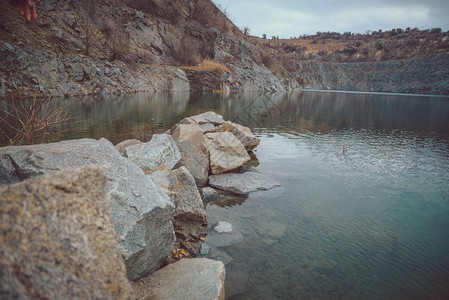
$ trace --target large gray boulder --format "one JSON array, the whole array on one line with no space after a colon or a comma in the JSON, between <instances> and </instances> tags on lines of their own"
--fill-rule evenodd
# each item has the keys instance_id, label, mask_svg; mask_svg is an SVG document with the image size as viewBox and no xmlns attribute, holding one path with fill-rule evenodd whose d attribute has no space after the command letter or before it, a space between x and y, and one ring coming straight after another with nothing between
<instances>
[{"instance_id":1,"label":"large gray boulder","mask_svg":"<svg viewBox=\"0 0 449 300\"><path fill-rule=\"evenodd\" d=\"M155 273L145 278L140 282L133 283L133 287L137 298L140 299L180 300L188 299L205 300L225 300L224 289L226 270L222 262L204 258L195 258L193 259L183 259L168 265Z\"/></svg>"},{"instance_id":2,"label":"large gray boulder","mask_svg":"<svg viewBox=\"0 0 449 300\"><path fill-rule=\"evenodd\" d=\"M215 125L220 125L224 123L225 122L222 116L212 111L208 111L208 112L193 116L184 119L179 123L187 123L191 124L192 123L200 125L202 124L211 123Z\"/></svg>"},{"instance_id":3,"label":"large gray boulder","mask_svg":"<svg viewBox=\"0 0 449 300\"><path fill-rule=\"evenodd\" d=\"M180 151L182 158L182 164L189 170L198 186L204 186L207 182L209 171L209 152L207 149L205 138L202 129L196 124L179 124L172 130L171 134Z\"/></svg>"},{"instance_id":4,"label":"large gray boulder","mask_svg":"<svg viewBox=\"0 0 449 300\"><path fill-rule=\"evenodd\" d=\"M122 155L124 155L125 149L130 146L133 145L143 143L139 140L135 139L128 139L130 140L125 140L115 145L115 147L119 152Z\"/></svg>"},{"instance_id":5,"label":"large gray boulder","mask_svg":"<svg viewBox=\"0 0 449 300\"><path fill-rule=\"evenodd\" d=\"M147 176L143 172L140 168L127 159L121 156L114 147L91 139L81 139L49 144L0 148L0 183L14 183L41 174L46 174L65 169L86 165L97 165L102 167L107 177L107 196L120 248L125 260L129 279L134 280L153 272L161 267L174 246L174 230L171 220L174 206L165 192Z\"/></svg>"},{"instance_id":6,"label":"large gray boulder","mask_svg":"<svg viewBox=\"0 0 449 300\"><path fill-rule=\"evenodd\" d=\"M215 175L211 175L209 178L209 182L210 186L218 189L232 192L238 194L242 194L242 195L257 191L264 191L272 189L281 186L279 182L272 179L265 175L255 172L248 172L244 173L231 173Z\"/></svg>"},{"instance_id":7,"label":"large gray boulder","mask_svg":"<svg viewBox=\"0 0 449 300\"><path fill-rule=\"evenodd\" d=\"M166 169L162 170L158 170L148 175L151 178L161 186L166 192L175 206L175 210L173 215L174 219L174 224L181 227L186 224L195 223L200 225L207 224L205 211L202 199L195 183L195 180L186 167L183 166L172 171Z\"/></svg>"},{"instance_id":8,"label":"large gray boulder","mask_svg":"<svg viewBox=\"0 0 449 300\"><path fill-rule=\"evenodd\" d=\"M203 132L203 133L214 132L220 131L223 124L225 122L222 116L212 111L209 111L204 113L186 118L185 118L178 123L181 124L194 124L198 125Z\"/></svg>"},{"instance_id":9,"label":"large gray boulder","mask_svg":"<svg viewBox=\"0 0 449 300\"><path fill-rule=\"evenodd\" d=\"M229 121L225 121L222 126L221 131L228 131L234 134L240 141L244 146L246 150L251 151L260 144L260 139L254 136L249 128Z\"/></svg>"},{"instance_id":10,"label":"large gray boulder","mask_svg":"<svg viewBox=\"0 0 449 300\"><path fill-rule=\"evenodd\" d=\"M150 142L146 143L140 143L129 146L126 148L123 155L140 167L147 173L148 173L163 165L172 170L181 160L181 155L176 144L171 136L167 134L154 134Z\"/></svg>"},{"instance_id":11,"label":"large gray boulder","mask_svg":"<svg viewBox=\"0 0 449 300\"><path fill-rule=\"evenodd\" d=\"M67 170L26 180L22 182L9 185L0 185L0 299L133 299L131 286L127 278L125 266L118 244L106 195L107 179L103 170L97 166L85 166L80 168Z\"/></svg>"},{"instance_id":12,"label":"large gray boulder","mask_svg":"<svg viewBox=\"0 0 449 300\"><path fill-rule=\"evenodd\" d=\"M238 168L251 159L242 143L230 132L214 132L214 133L205 133L207 147L210 154L210 165L212 174L218 174L233 170Z\"/></svg>"}]
</instances>

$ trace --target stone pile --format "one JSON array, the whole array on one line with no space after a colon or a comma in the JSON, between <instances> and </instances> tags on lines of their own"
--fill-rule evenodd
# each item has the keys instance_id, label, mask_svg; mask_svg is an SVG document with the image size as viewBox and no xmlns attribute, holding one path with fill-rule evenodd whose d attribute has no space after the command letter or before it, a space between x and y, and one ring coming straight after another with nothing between
<instances>
[{"instance_id":1,"label":"stone pile","mask_svg":"<svg viewBox=\"0 0 449 300\"><path fill-rule=\"evenodd\" d=\"M0 294L13 298L107 298L126 299L134 297L127 280L135 281L132 288L139 294L146 294L164 299L182 299L186 290L169 282L171 289L162 284L168 278L189 282L186 278L202 278L189 292L193 298L203 291L211 295L206 299L223 299L224 264L203 259L186 261L180 258L197 256L200 251L199 245L208 233L204 202L221 196L208 185L240 194L273 188L279 184L256 172L236 173L251 159L249 153L261 142L246 127L227 121L213 111L184 119L164 134L155 134L148 143L135 140L124 141L115 146L107 140L81 139L48 144L0 148L0 185L1 197L0 206L1 230L0 261ZM236 228L228 232L224 222L212 232L210 243L216 251L224 237L235 239L231 243L244 239ZM180 261L161 269L164 263L180 260ZM211 278L197 275L207 273ZM62 281L70 282L66 287Z\"/></svg>"}]
</instances>

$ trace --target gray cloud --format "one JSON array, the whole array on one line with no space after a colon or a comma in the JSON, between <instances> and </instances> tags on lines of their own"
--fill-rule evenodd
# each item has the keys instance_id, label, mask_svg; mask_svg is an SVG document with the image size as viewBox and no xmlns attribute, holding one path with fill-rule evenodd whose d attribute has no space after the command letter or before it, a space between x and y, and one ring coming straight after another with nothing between
<instances>
[{"instance_id":1,"label":"gray cloud","mask_svg":"<svg viewBox=\"0 0 449 300\"><path fill-rule=\"evenodd\" d=\"M449 30L449 0L429 0L425 1L411 0L387 0L369 1L343 0L339 1L323 0L318 1L288 0L269 1L265 0L251 0L247 1L237 0L213 0L226 9L238 27L248 26L254 35L260 36L264 33L269 36L274 35L285 37L298 36L304 34L313 34L319 31L332 31L343 32L347 31L363 33L367 30L388 30L395 28L417 27L421 29L440 27L444 30Z\"/></svg>"}]
</instances>

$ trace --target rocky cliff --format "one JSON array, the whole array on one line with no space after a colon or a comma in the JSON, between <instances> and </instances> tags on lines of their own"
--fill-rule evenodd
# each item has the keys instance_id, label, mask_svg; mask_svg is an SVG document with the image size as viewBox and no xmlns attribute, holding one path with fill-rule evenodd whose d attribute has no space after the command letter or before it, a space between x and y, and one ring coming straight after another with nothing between
<instances>
[{"instance_id":1,"label":"rocky cliff","mask_svg":"<svg viewBox=\"0 0 449 300\"><path fill-rule=\"evenodd\" d=\"M299 71L293 74L304 88L313 89L336 90L403 93L420 94L449 95L449 52L445 53L435 54L417 58L374 62L346 62L300 61L297 62Z\"/></svg>"},{"instance_id":2,"label":"rocky cliff","mask_svg":"<svg viewBox=\"0 0 449 300\"><path fill-rule=\"evenodd\" d=\"M8 97L12 94L19 96L31 96L35 90L55 96L68 96L92 94L127 93L144 91L237 90L244 91L255 90L278 91L293 89L299 86L288 73L278 67L269 69L262 63L262 49L241 33L237 27L209 0L151 0L147 1L129 0L69 1L37 0L38 20L27 24L9 5L7 1L0 1L0 96ZM204 67L203 62L209 60L221 68Z\"/></svg>"},{"instance_id":3,"label":"rocky cliff","mask_svg":"<svg viewBox=\"0 0 449 300\"><path fill-rule=\"evenodd\" d=\"M397 28L390 31L374 31L370 33L363 34L328 32L319 32L315 35L286 39L264 39L252 37L253 41L259 45L264 51L264 61L271 61L276 60L295 77L299 84L304 88L358 91L386 92L449 95L449 32L444 32L439 28L423 30L407 28L403 29Z\"/></svg>"}]
</instances>

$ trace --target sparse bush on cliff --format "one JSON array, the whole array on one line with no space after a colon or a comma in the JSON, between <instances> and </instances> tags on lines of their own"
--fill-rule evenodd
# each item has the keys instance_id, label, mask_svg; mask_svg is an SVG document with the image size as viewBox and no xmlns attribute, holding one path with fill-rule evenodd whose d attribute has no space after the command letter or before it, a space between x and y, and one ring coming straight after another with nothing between
<instances>
[{"instance_id":1,"label":"sparse bush on cliff","mask_svg":"<svg viewBox=\"0 0 449 300\"><path fill-rule=\"evenodd\" d=\"M449 47L449 32L443 32L436 28L429 30L421 30L408 28L406 29L396 28L389 31L368 31L364 34L355 34L350 32L346 32L342 34L334 32L319 32L315 35L303 35L296 39L291 39L277 40L274 35L272 40L266 40L262 38L253 37L254 41L273 57L277 58L286 69L293 70L294 68L283 56L287 54L294 54L294 60L348 61L351 62L389 60L396 60L416 57L443 52L446 52Z\"/></svg>"},{"instance_id":2,"label":"sparse bush on cliff","mask_svg":"<svg viewBox=\"0 0 449 300\"><path fill-rule=\"evenodd\" d=\"M77 8L78 13L80 22L81 32L83 36L84 46L84 51L86 55L90 55L92 51L98 44L101 39L101 33L95 25L93 21L93 17L95 14L94 2L86 0L81 0L80 4Z\"/></svg>"},{"instance_id":3,"label":"sparse bush on cliff","mask_svg":"<svg viewBox=\"0 0 449 300\"><path fill-rule=\"evenodd\" d=\"M219 28L227 32L231 31L235 33L235 26L228 19L228 14L226 10L221 7L221 11L212 1L206 0L195 0L194 3L194 7L190 17L201 24L206 26Z\"/></svg>"},{"instance_id":4,"label":"sparse bush on cliff","mask_svg":"<svg viewBox=\"0 0 449 300\"><path fill-rule=\"evenodd\" d=\"M176 54L176 58L177 60L180 64L195 65L199 63L201 58L200 51L201 43L196 39L191 37L187 37L182 40L181 40L179 48Z\"/></svg>"},{"instance_id":5,"label":"sparse bush on cliff","mask_svg":"<svg viewBox=\"0 0 449 300\"><path fill-rule=\"evenodd\" d=\"M117 59L122 59L128 54L129 46L129 36L127 32L125 32L124 27L119 19L116 24L110 20L107 21L105 30L106 36L106 45L109 52L109 58L112 62Z\"/></svg>"}]
</instances>

